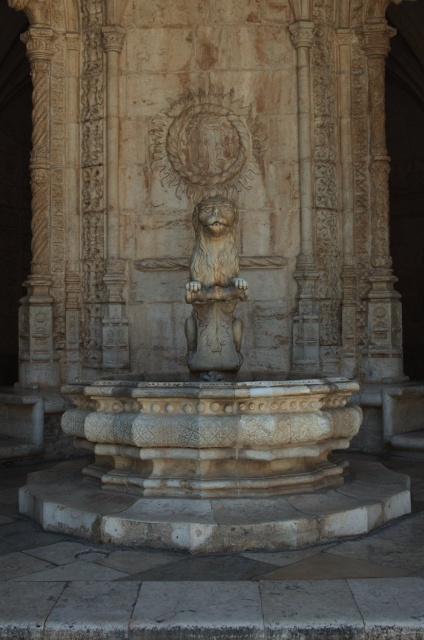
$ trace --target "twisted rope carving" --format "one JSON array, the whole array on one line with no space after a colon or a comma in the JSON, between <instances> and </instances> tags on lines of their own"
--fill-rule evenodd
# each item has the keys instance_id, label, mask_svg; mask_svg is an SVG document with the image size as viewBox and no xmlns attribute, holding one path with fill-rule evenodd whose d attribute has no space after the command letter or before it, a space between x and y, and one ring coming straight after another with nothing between
<instances>
[{"instance_id":1,"label":"twisted rope carving","mask_svg":"<svg viewBox=\"0 0 424 640\"><path fill-rule=\"evenodd\" d=\"M33 85L33 111L32 115L33 131L32 139L33 147L31 161L32 167L40 163L47 163L48 159L48 119L49 97L49 63L45 61L33 61L31 70Z\"/></svg>"},{"instance_id":2,"label":"twisted rope carving","mask_svg":"<svg viewBox=\"0 0 424 640\"><path fill-rule=\"evenodd\" d=\"M49 86L49 62L41 60L32 60L33 98L33 112L32 116L33 126L33 148L31 158L32 215L32 239L31 243L32 255L32 273L39 274L48 272L49 259L48 252L48 223L49 201L49 174L47 168L49 159L48 134Z\"/></svg>"},{"instance_id":3,"label":"twisted rope carving","mask_svg":"<svg viewBox=\"0 0 424 640\"><path fill-rule=\"evenodd\" d=\"M35 274L48 273L48 218L47 214L49 203L49 192L48 171L41 169L33 169L31 181L32 189L32 239L31 243L32 257L32 264L31 271Z\"/></svg>"}]
</instances>

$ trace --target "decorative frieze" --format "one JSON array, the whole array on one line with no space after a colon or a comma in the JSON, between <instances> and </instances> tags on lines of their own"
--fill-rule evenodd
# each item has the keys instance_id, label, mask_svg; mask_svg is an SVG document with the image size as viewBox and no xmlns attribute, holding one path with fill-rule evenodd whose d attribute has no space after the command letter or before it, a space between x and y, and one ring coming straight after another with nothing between
<instances>
[{"instance_id":1,"label":"decorative frieze","mask_svg":"<svg viewBox=\"0 0 424 640\"><path fill-rule=\"evenodd\" d=\"M333 4L330 0L323 0L314 6L314 15L313 84L314 122L316 157L314 183L314 204L316 208L316 253L317 269L320 274L317 290L319 298L320 320L320 352L323 371L334 374L339 371L338 359L341 341L341 315L340 310L341 288L340 274L341 270L341 242L339 224L339 173L337 161L336 104L335 80L336 76L335 49L335 32L329 16L332 10Z\"/></svg>"},{"instance_id":2,"label":"decorative frieze","mask_svg":"<svg viewBox=\"0 0 424 640\"><path fill-rule=\"evenodd\" d=\"M103 141L104 113L104 74L102 37L103 15L103 2L99 0L81 0L82 17L83 63L81 80L82 132L82 202L83 212L82 233L83 287L84 313L82 328L82 338L85 367L98 368L102 362L102 305L104 286L103 282L104 270L104 225L105 221L104 204L104 145Z\"/></svg>"}]
</instances>

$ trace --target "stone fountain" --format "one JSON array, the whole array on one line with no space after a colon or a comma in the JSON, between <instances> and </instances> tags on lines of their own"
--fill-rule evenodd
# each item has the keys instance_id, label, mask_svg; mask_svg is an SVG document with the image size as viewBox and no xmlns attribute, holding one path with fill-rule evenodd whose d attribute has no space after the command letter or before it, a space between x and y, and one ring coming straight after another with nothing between
<instances>
[{"instance_id":1,"label":"stone fountain","mask_svg":"<svg viewBox=\"0 0 424 640\"><path fill-rule=\"evenodd\" d=\"M239 215L233 202L221 196L205 197L194 209L193 219L196 241L190 263L190 279L186 288L186 302L193 307L185 326L189 382L141 382L131 378L78 380L62 389L73 399L74 407L65 412L61 423L64 431L75 438L75 446L94 456L94 461L65 463L51 472L34 473L21 495L21 510L41 522L48 530L64 531L99 541L184 549L196 552L299 547L347 535L363 533L409 511L409 493L406 478L388 471L376 463L372 468L360 466L348 477L346 461L331 451L346 449L361 425L361 409L348 401L358 384L343 378L334 378L273 382L236 382L236 375L242 363L242 321L234 316L237 304L248 297L248 283L239 276L239 263L235 235Z\"/></svg>"}]
</instances>

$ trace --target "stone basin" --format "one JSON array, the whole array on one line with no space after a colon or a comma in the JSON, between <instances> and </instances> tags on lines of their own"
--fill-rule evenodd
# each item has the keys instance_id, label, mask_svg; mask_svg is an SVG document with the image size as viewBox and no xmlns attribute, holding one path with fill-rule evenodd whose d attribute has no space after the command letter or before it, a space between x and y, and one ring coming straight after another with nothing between
<instances>
[{"instance_id":1,"label":"stone basin","mask_svg":"<svg viewBox=\"0 0 424 640\"><path fill-rule=\"evenodd\" d=\"M74 407L65 412L62 419L62 427L65 433L74 437L75 447L93 452L94 462L84 467L83 474L106 489L150 497L184 498L215 498L258 497L311 491L342 483L346 465L344 461L331 455L332 450L348 448L351 439L359 430L362 415L359 406L347 404L352 393L358 389L357 383L338 377L332 378L275 382L142 382L127 380L80 380L63 388L63 392L73 397Z\"/></svg>"}]
</instances>

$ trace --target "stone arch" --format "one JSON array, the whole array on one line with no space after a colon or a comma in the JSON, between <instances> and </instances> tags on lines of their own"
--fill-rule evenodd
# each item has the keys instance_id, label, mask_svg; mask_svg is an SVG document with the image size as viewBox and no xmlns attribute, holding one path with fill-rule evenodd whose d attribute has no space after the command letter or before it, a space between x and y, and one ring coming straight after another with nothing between
<instances>
[{"instance_id":1,"label":"stone arch","mask_svg":"<svg viewBox=\"0 0 424 640\"><path fill-rule=\"evenodd\" d=\"M10 7L18 11L22 11L26 14L31 25L36 25L43 26L55 29L59 31L78 32L80 27L80 12L77 0L7 0Z\"/></svg>"},{"instance_id":2,"label":"stone arch","mask_svg":"<svg viewBox=\"0 0 424 640\"><path fill-rule=\"evenodd\" d=\"M385 19L385 15L388 7L392 2L395 4L399 4L404 1L404 0L363 0L363 21ZM413 2L417 0L405 0L406 1Z\"/></svg>"},{"instance_id":3,"label":"stone arch","mask_svg":"<svg viewBox=\"0 0 424 640\"><path fill-rule=\"evenodd\" d=\"M107 25L111 25L118 26L122 25L123 19L128 1L129 0L104 0L106 23Z\"/></svg>"},{"instance_id":4,"label":"stone arch","mask_svg":"<svg viewBox=\"0 0 424 640\"><path fill-rule=\"evenodd\" d=\"M311 20L312 12L312 0L290 0L290 3L295 20L296 21L301 21L299 20L306 21Z\"/></svg>"}]
</instances>

